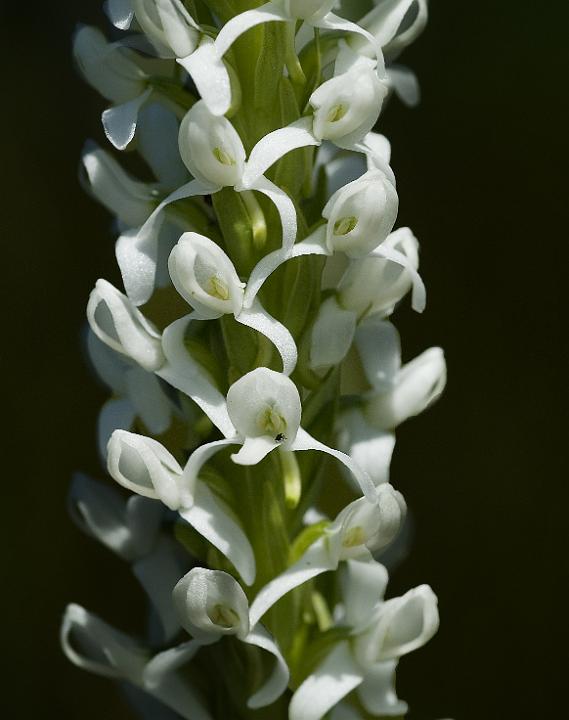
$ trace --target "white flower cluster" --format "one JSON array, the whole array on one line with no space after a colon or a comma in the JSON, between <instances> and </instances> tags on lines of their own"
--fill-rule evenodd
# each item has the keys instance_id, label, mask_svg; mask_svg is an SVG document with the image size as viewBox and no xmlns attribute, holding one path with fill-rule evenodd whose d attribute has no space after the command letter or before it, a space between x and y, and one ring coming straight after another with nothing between
<instances>
[{"instance_id":1,"label":"white flower cluster","mask_svg":"<svg viewBox=\"0 0 569 720\"><path fill-rule=\"evenodd\" d=\"M68 606L60 633L66 654L79 667L136 685L186 719L201 720L239 716L239 702L253 709L275 704L274 718L309 720L401 716L408 708L394 692L398 659L426 643L438 629L437 598L426 584L386 601L387 569L377 558L400 536L407 512L404 498L388 481L396 426L430 406L445 388L446 368L441 348L433 348L402 365L398 332L388 318L409 291L416 311L425 307L425 289L418 272L418 242L409 228L396 229L398 197L387 138L372 131L392 90L410 105L418 100L417 82L411 72L392 62L425 26L427 0L374 0L358 25L333 13L334 0L272 0L261 6L249 1L107 0L106 11L120 37L111 43L94 27L82 27L75 36L74 54L83 76L112 105L102 113L105 135L116 149L137 152L154 179L136 180L109 152L89 142L82 157L84 183L117 219L116 255L126 292L100 278L88 301L89 355L100 378L113 391L99 418L99 446L111 477L134 496L81 476L73 484L70 505L78 525L131 564L150 601L153 630L143 643L125 636L77 605ZM200 662L220 640L234 644L219 675L208 677L211 693L198 681ZM333 485L345 478L356 499L338 508Z\"/></svg>"}]
</instances>

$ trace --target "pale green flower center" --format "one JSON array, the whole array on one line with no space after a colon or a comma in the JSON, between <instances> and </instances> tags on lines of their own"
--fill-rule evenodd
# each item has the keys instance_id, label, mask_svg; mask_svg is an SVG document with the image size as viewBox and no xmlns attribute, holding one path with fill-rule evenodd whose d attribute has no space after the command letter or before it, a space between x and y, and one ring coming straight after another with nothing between
<instances>
[{"instance_id":1,"label":"pale green flower center","mask_svg":"<svg viewBox=\"0 0 569 720\"><path fill-rule=\"evenodd\" d=\"M287 424L283 416L273 407L268 407L259 414L257 422L258 426L263 433L273 436L284 434Z\"/></svg>"},{"instance_id":2,"label":"pale green flower center","mask_svg":"<svg viewBox=\"0 0 569 720\"><path fill-rule=\"evenodd\" d=\"M343 546L347 548L351 548L359 546L365 544L365 536L364 529L360 526L349 528L344 535L343 542L342 541Z\"/></svg>"},{"instance_id":3,"label":"pale green flower center","mask_svg":"<svg viewBox=\"0 0 569 720\"><path fill-rule=\"evenodd\" d=\"M354 216L346 216L337 220L334 225L334 234L341 236L346 235L352 231L357 226L358 222L358 218Z\"/></svg>"},{"instance_id":4,"label":"pale green flower center","mask_svg":"<svg viewBox=\"0 0 569 720\"><path fill-rule=\"evenodd\" d=\"M239 625L239 617L235 611L228 607L217 603L208 614L211 621L216 625L226 629L234 628Z\"/></svg>"},{"instance_id":5,"label":"pale green flower center","mask_svg":"<svg viewBox=\"0 0 569 720\"><path fill-rule=\"evenodd\" d=\"M218 162L224 165L230 166L234 166L236 163L235 159L223 148L218 146L213 149L213 153Z\"/></svg>"},{"instance_id":6,"label":"pale green flower center","mask_svg":"<svg viewBox=\"0 0 569 720\"><path fill-rule=\"evenodd\" d=\"M329 111L326 118L328 122L332 123L340 121L346 114L348 110L348 108L342 104L339 104L332 107Z\"/></svg>"}]
</instances>

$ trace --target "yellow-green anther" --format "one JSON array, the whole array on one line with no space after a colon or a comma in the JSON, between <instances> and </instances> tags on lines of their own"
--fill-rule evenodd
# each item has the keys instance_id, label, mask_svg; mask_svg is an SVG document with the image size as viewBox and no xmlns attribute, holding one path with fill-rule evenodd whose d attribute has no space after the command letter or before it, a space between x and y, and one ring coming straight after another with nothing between
<instances>
[{"instance_id":1,"label":"yellow-green anther","mask_svg":"<svg viewBox=\"0 0 569 720\"><path fill-rule=\"evenodd\" d=\"M330 109L326 117L326 120L331 123L337 122L341 120L345 116L347 112L347 108L342 104L338 104Z\"/></svg>"},{"instance_id":2,"label":"yellow-green anther","mask_svg":"<svg viewBox=\"0 0 569 720\"><path fill-rule=\"evenodd\" d=\"M236 163L235 159L223 148L218 146L213 149L213 153L215 157L221 164L229 166L234 166Z\"/></svg>"},{"instance_id":3,"label":"yellow-green anther","mask_svg":"<svg viewBox=\"0 0 569 720\"><path fill-rule=\"evenodd\" d=\"M354 216L347 216L341 218L335 222L334 227L334 234L340 236L346 235L352 231L356 226L358 222L358 218Z\"/></svg>"}]
</instances>

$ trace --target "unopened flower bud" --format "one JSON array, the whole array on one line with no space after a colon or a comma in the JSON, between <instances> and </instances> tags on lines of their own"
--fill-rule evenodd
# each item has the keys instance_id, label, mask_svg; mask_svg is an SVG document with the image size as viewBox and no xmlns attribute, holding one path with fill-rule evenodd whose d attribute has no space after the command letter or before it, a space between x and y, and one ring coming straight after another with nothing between
<instances>
[{"instance_id":1,"label":"unopened flower bud","mask_svg":"<svg viewBox=\"0 0 569 720\"><path fill-rule=\"evenodd\" d=\"M102 33L98 29L88 26L82 26L75 35L73 46L73 52L80 69L88 83L94 87L102 96L114 103L122 103L138 97L145 90L147 76L134 60L134 53L126 48L117 47L108 42Z\"/></svg>"},{"instance_id":2,"label":"unopened flower bud","mask_svg":"<svg viewBox=\"0 0 569 720\"><path fill-rule=\"evenodd\" d=\"M207 184L212 184L218 187L231 187L236 185L243 176L246 154L240 138L233 126L225 117L213 115L207 108L203 101L199 101L188 111L181 124L179 134L179 148L182 159L194 177Z\"/></svg>"},{"instance_id":3,"label":"unopened flower bud","mask_svg":"<svg viewBox=\"0 0 569 720\"><path fill-rule=\"evenodd\" d=\"M367 419L376 427L382 430L389 430L396 427L407 419L420 413L434 403L442 393L446 384L447 375L445 358L441 348L434 347L427 350L401 368L394 379L392 388L385 392L375 392L369 397L366 408Z\"/></svg>"},{"instance_id":4,"label":"unopened flower bud","mask_svg":"<svg viewBox=\"0 0 569 720\"><path fill-rule=\"evenodd\" d=\"M327 247L331 252L342 251L351 257L361 257L367 255L387 238L395 223L398 211L398 196L395 188L388 178L380 171L371 171L340 189L331 197L322 214L328 220L326 238Z\"/></svg>"},{"instance_id":5,"label":"unopened flower bud","mask_svg":"<svg viewBox=\"0 0 569 720\"><path fill-rule=\"evenodd\" d=\"M180 0L132 0L135 15L138 22L159 53L164 56L184 58L192 53L196 48L200 39L199 27Z\"/></svg>"},{"instance_id":6,"label":"unopened flower bud","mask_svg":"<svg viewBox=\"0 0 569 720\"><path fill-rule=\"evenodd\" d=\"M230 259L219 246L207 237L191 232L183 234L171 253L168 264L171 278L176 289L201 316L208 319L215 318L228 313L238 314L242 307L245 284L240 281L234 266Z\"/></svg>"},{"instance_id":7,"label":"unopened flower bud","mask_svg":"<svg viewBox=\"0 0 569 720\"><path fill-rule=\"evenodd\" d=\"M205 569L197 567L188 572L177 584L173 591L173 601L181 624L191 634L200 639L211 635L213 639L222 635L236 635L243 640L249 632L249 606L247 598L242 588L232 576L222 571Z\"/></svg>"},{"instance_id":8,"label":"unopened flower bud","mask_svg":"<svg viewBox=\"0 0 569 720\"><path fill-rule=\"evenodd\" d=\"M106 280L100 279L91 293L87 307L87 317L92 330L100 340L116 351L129 357L146 370L151 371L159 369L164 363L160 334L133 304L130 300Z\"/></svg>"},{"instance_id":9,"label":"unopened flower bud","mask_svg":"<svg viewBox=\"0 0 569 720\"><path fill-rule=\"evenodd\" d=\"M388 259L378 256L372 256L352 261L338 287L338 298L341 306L355 312L361 317L366 316L379 315L384 317L391 314L395 306L412 287L412 280L408 271L404 268ZM418 242L409 228L401 228L390 235L384 242L392 248L403 254L410 260L411 266L417 269L419 264Z\"/></svg>"}]
</instances>

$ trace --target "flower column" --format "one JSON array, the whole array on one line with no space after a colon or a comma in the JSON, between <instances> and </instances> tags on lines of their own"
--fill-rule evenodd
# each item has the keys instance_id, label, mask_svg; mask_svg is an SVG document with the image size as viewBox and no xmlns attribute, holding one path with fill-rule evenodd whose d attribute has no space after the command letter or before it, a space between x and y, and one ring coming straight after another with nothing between
<instances>
[{"instance_id":1,"label":"flower column","mask_svg":"<svg viewBox=\"0 0 569 720\"><path fill-rule=\"evenodd\" d=\"M103 114L105 132L115 148L138 154L153 172L155 182L137 182L113 158L90 146L83 159L90 189L117 217L117 256L126 292L98 279L89 301L90 349L99 374L115 394L101 415L99 432L106 469L113 480L137 497L138 505L110 495L106 487L91 481L75 484L71 503L83 529L129 560L147 595L167 632L130 639L75 604L67 609L61 631L63 648L74 664L138 687L186 719L260 718L306 720L400 716L407 710L394 691L398 659L425 643L438 629L437 599L427 585L386 601L387 571L381 563L382 552L403 533L407 506L388 470L398 424L427 408L442 392L447 375L442 351L436 347L402 366L398 333L388 319L409 290L416 311L425 306L425 290L418 272L418 243L408 228L394 230L399 202L387 139L372 131L401 71L387 66L381 48L402 50L426 5L412 0L384 0L365 29L334 14L331 0L253 2L244 0L109 0L106 13L123 35L108 45L97 31L84 29L77 34L75 54L86 78L114 105Z\"/></svg>"}]
</instances>

